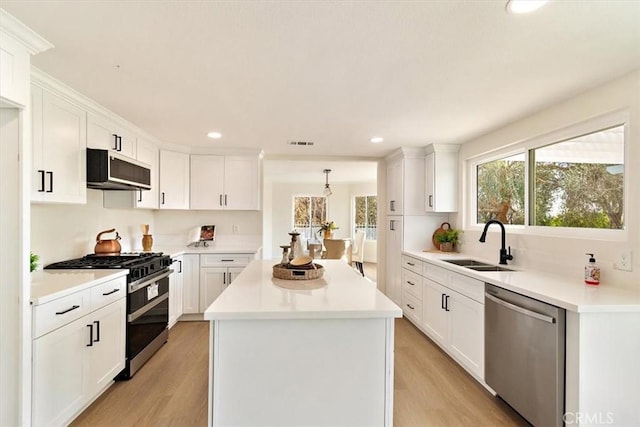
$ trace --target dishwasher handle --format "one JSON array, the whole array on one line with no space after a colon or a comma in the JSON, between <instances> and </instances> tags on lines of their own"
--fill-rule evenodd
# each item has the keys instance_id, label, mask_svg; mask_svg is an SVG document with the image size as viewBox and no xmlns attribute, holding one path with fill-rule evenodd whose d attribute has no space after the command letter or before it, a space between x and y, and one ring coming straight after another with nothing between
<instances>
[{"instance_id":1,"label":"dishwasher handle","mask_svg":"<svg viewBox=\"0 0 640 427\"><path fill-rule=\"evenodd\" d=\"M494 296L488 293L485 293L485 297L490 300L494 302L507 308L525 315L531 317L550 323L555 323L556 319L553 317L538 313L508 302Z\"/></svg>"}]
</instances>

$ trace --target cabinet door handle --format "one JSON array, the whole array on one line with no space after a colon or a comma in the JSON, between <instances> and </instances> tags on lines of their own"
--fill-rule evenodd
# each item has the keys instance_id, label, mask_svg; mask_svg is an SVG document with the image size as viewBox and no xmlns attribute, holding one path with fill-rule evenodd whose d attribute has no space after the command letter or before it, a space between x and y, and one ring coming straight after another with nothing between
<instances>
[{"instance_id":1,"label":"cabinet door handle","mask_svg":"<svg viewBox=\"0 0 640 427\"><path fill-rule=\"evenodd\" d=\"M395 200L391 200L390 203L390 211L395 211Z\"/></svg>"},{"instance_id":2,"label":"cabinet door handle","mask_svg":"<svg viewBox=\"0 0 640 427\"><path fill-rule=\"evenodd\" d=\"M93 336L93 324L87 324L89 325L85 325L89 328L90 335L89 339L89 343L85 346L89 347L93 346L93 341L94 343Z\"/></svg>"},{"instance_id":3,"label":"cabinet door handle","mask_svg":"<svg viewBox=\"0 0 640 427\"><path fill-rule=\"evenodd\" d=\"M226 272L223 272L223 285L226 285Z\"/></svg>"},{"instance_id":4,"label":"cabinet door handle","mask_svg":"<svg viewBox=\"0 0 640 427\"><path fill-rule=\"evenodd\" d=\"M446 295L445 298L445 311L450 311L448 305L449 295Z\"/></svg>"},{"instance_id":5,"label":"cabinet door handle","mask_svg":"<svg viewBox=\"0 0 640 427\"><path fill-rule=\"evenodd\" d=\"M441 309L445 309L445 294L441 294Z\"/></svg>"},{"instance_id":6,"label":"cabinet door handle","mask_svg":"<svg viewBox=\"0 0 640 427\"><path fill-rule=\"evenodd\" d=\"M177 261L179 262L179 269L178 273L182 273L182 262L181 260Z\"/></svg>"},{"instance_id":7,"label":"cabinet door handle","mask_svg":"<svg viewBox=\"0 0 640 427\"><path fill-rule=\"evenodd\" d=\"M223 196L224 195L220 194L219 199L219 205L222 206L223 206Z\"/></svg>"},{"instance_id":8,"label":"cabinet door handle","mask_svg":"<svg viewBox=\"0 0 640 427\"><path fill-rule=\"evenodd\" d=\"M45 171L43 170L38 170L39 175L40 173L41 185L39 190L38 188L38 192L44 192L45 190Z\"/></svg>"},{"instance_id":9,"label":"cabinet door handle","mask_svg":"<svg viewBox=\"0 0 640 427\"><path fill-rule=\"evenodd\" d=\"M395 226L394 228L395 222L395 220L390 220L390 229L391 231L395 231Z\"/></svg>"},{"instance_id":10,"label":"cabinet door handle","mask_svg":"<svg viewBox=\"0 0 640 427\"><path fill-rule=\"evenodd\" d=\"M118 288L114 288L113 290L102 294L103 296L107 296L115 293L119 291L119 289Z\"/></svg>"},{"instance_id":11,"label":"cabinet door handle","mask_svg":"<svg viewBox=\"0 0 640 427\"><path fill-rule=\"evenodd\" d=\"M46 174L49 175L49 190L45 191L51 193L53 192L53 172L51 171L47 171Z\"/></svg>"},{"instance_id":12,"label":"cabinet door handle","mask_svg":"<svg viewBox=\"0 0 640 427\"><path fill-rule=\"evenodd\" d=\"M137 191L139 191L139 193L138 202L142 202L142 191L141 189Z\"/></svg>"},{"instance_id":13,"label":"cabinet door handle","mask_svg":"<svg viewBox=\"0 0 640 427\"><path fill-rule=\"evenodd\" d=\"M231 284L232 279L231 276L231 272L228 272L228 279L227 284Z\"/></svg>"},{"instance_id":14,"label":"cabinet door handle","mask_svg":"<svg viewBox=\"0 0 640 427\"><path fill-rule=\"evenodd\" d=\"M112 135L114 138L114 145L113 149L114 151L118 151L118 135L116 134L112 134Z\"/></svg>"},{"instance_id":15,"label":"cabinet door handle","mask_svg":"<svg viewBox=\"0 0 640 427\"><path fill-rule=\"evenodd\" d=\"M100 340L100 321L95 321L93 322L96 327L96 339L92 342L99 342Z\"/></svg>"},{"instance_id":16,"label":"cabinet door handle","mask_svg":"<svg viewBox=\"0 0 640 427\"><path fill-rule=\"evenodd\" d=\"M163 204L164 206L165 202L165 194L163 191L161 194L161 204Z\"/></svg>"},{"instance_id":17,"label":"cabinet door handle","mask_svg":"<svg viewBox=\"0 0 640 427\"><path fill-rule=\"evenodd\" d=\"M410 304L406 304L406 306L412 310L416 309L414 308L416 307L414 307Z\"/></svg>"},{"instance_id":18,"label":"cabinet door handle","mask_svg":"<svg viewBox=\"0 0 640 427\"><path fill-rule=\"evenodd\" d=\"M227 201L228 203L228 196L226 193L224 196L224 205L226 206L228 205Z\"/></svg>"},{"instance_id":19,"label":"cabinet door handle","mask_svg":"<svg viewBox=\"0 0 640 427\"><path fill-rule=\"evenodd\" d=\"M79 308L81 306L77 305L73 305L72 307L62 311L54 313L57 315L62 315Z\"/></svg>"},{"instance_id":20,"label":"cabinet door handle","mask_svg":"<svg viewBox=\"0 0 640 427\"><path fill-rule=\"evenodd\" d=\"M122 137L120 136L118 136L118 151L121 152L122 150Z\"/></svg>"},{"instance_id":21,"label":"cabinet door handle","mask_svg":"<svg viewBox=\"0 0 640 427\"><path fill-rule=\"evenodd\" d=\"M433 195L429 195L428 197L429 203L428 201L429 207L433 207Z\"/></svg>"}]
</instances>

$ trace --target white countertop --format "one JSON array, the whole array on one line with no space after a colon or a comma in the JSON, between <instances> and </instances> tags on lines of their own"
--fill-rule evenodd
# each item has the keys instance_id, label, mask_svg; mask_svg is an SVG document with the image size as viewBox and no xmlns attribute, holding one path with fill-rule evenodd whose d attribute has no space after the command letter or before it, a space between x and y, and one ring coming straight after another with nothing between
<instances>
[{"instance_id":1,"label":"white countertop","mask_svg":"<svg viewBox=\"0 0 640 427\"><path fill-rule=\"evenodd\" d=\"M42 304L61 297L74 293L103 282L121 277L125 277L128 273L127 269L119 270L107 269L103 270L95 269L88 270L84 269L76 270L47 270L35 271L31 273L31 296L30 300L31 304L36 305Z\"/></svg>"},{"instance_id":2,"label":"white countertop","mask_svg":"<svg viewBox=\"0 0 640 427\"><path fill-rule=\"evenodd\" d=\"M205 320L254 319L326 319L349 318L379 318L402 317L401 309L377 289L376 285L363 277L342 260L314 260L325 267L325 273L321 279L306 281L289 281L272 278L272 268L278 260L255 260L249 264L231 285L226 288L204 313ZM285 286L308 286L310 289L290 289L277 285L278 281Z\"/></svg>"},{"instance_id":3,"label":"white countertop","mask_svg":"<svg viewBox=\"0 0 640 427\"><path fill-rule=\"evenodd\" d=\"M591 286L584 284L580 277L576 278L531 271L524 271L520 270L504 272L482 272L473 270L442 261L444 259L460 258L484 260L457 253L436 253L413 251L404 251L405 254L488 283L576 312L640 312L640 289L632 289L605 284ZM496 262L487 262L494 265Z\"/></svg>"}]
</instances>

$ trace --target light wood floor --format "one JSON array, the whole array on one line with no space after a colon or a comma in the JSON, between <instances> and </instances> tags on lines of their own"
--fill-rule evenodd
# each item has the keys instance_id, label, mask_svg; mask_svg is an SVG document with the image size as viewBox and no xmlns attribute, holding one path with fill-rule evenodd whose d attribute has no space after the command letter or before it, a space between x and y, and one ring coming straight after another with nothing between
<instances>
[{"instance_id":1,"label":"light wood floor","mask_svg":"<svg viewBox=\"0 0 640 427\"><path fill-rule=\"evenodd\" d=\"M72 426L206 426L207 417L208 351L208 322L180 322L170 330L169 342L129 381L116 383L75 420ZM406 319L397 319L395 341L395 371L394 426L526 426L526 422L505 404L492 396L411 324Z\"/></svg>"}]
</instances>

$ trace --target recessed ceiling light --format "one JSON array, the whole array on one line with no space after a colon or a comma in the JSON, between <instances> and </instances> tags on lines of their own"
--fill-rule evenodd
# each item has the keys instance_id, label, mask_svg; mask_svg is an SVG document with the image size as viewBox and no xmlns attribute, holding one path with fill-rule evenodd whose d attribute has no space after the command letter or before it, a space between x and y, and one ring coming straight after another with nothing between
<instances>
[{"instance_id":1,"label":"recessed ceiling light","mask_svg":"<svg viewBox=\"0 0 640 427\"><path fill-rule=\"evenodd\" d=\"M216 139L220 139L222 136L222 134L218 132L208 132L207 135L209 138Z\"/></svg>"},{"instance_id":2,"label":"recessed ceiling light","mask_svg":"<svg viewBox=\"0 0 640 427\"><path fill-rule=\"evenodd\" d=\"M370 140L370 142L375 143L380 143L384 141L384 138L380 137L372 137Z\"/></svg>"},{"instance_id":3,"label":"recessed ceiling light","mask_svg":"<svg viewBox=\"0 0 640 427\"><path fill-rule=\"evenodd\" d=\"M532 12L540 8L546 4L549 0L508 0L506 5L506 9L508 13L517 14L523 14Z\"/></svg>"}]
</instances>

